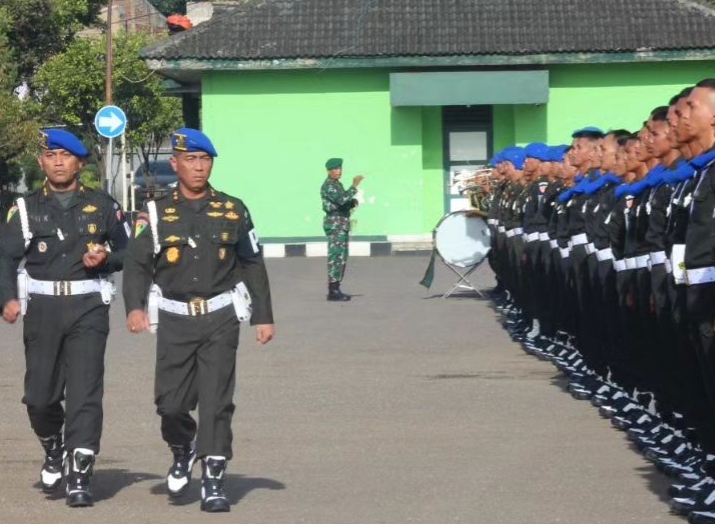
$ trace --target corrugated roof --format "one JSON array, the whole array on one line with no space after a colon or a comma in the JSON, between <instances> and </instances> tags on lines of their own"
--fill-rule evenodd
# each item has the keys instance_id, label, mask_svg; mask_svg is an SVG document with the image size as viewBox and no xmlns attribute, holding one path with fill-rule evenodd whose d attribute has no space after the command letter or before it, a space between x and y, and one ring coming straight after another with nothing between
<instances>
[{"instance_id":1,"label":"corrugated roof","mask_svg":"<svg viewBox=\"0 0 715 524\"><path fill-rule=\"evenodd\" d=\"M141 56L151 59L199 59L258 60L345 57L442 56L461 55L520 55L591 52L600 53L706 49L715 48L715 12L692 1L680 0L259 0L245 3L217 4L211 20L145 50Z\"/></svg>"}]
</instances>

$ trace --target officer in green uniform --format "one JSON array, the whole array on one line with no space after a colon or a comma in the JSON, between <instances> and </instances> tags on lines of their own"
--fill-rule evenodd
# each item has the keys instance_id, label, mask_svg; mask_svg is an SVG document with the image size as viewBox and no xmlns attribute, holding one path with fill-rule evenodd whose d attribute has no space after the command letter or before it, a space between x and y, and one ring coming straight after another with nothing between
<instances>
[{"instance_id":1,"label":"officer in green uniform","mask_svg":"<svg viewBox=\"0 0 715 524\"><path fill-rule=\"evenodd\" d=\"M78 138L66 130L49 129L42 132L39 164L46 176L43 186L16 201L0 234L0 302L3 306L2 317L7 323L15 323L24 312L24 337L26 368L23 399L31 424L45 451L45 459L41 471L41 489L48 494L58 489L66 472L66 502L71 507L93 506L90 483L95 457L99 451L103 417L102 404L105 348L109 329L109 304L114 292L114 285L105 278L108 274L121 270L130 230L118 203L105 193L85 186L79 181L79 172L89 152ZM24 258L24 268L18 275L18 266Z\"/></svg>"},{"instance_id":2,"label":"officer in green uniform","mask_svg":"<svg viewBox=\"0 0 715 524\"><path fill-rule=\"evenodd\" d=\"M125 260L123 290L129 330L134 333L146 330L157 324L157 356L155 376L155 403L160 416L162 437L171 449L174 459L165 481L170 497L180 497L188 487L194 462L197 458L202 460L201 509L208 512L230 512L230 504L223 486L227 462L232 458L232 439L231 422L234 411L236 352L239 339L239 322L249 319L245 287L252 298L251 324L256 327L256 339L259 344L269 343L274 333L270 289L262 253L249 212L241 200L215 190L208 182L217 153L207 136L194 129L182 128L170 136L174 153L170 161L178 176L178 187L173 193L146 204L137 218L133 237ZM198 406L200 413L199 425L189 413Z\"/></svg>"},{"instance_id":3,"label":"officer in green uniform","mask_svg":"<svg viewBox=\"0 0 715 524\"><path fill-rule=\"evenodd\" d=\"M357 192L357 188L364 177L360 175L354 177L350 188L346 191L340 181L342 173L343 160L339 158L331 158L326 163L327 177L321 188L321 197L323 210L325 214L323 225L328 244L328 301L348 301L351 297L340 290L340 284L343 278L348 256L348 238L350 226L350 213L357 205L358 201L354 198Z\"/></svg>"}]
</instances>

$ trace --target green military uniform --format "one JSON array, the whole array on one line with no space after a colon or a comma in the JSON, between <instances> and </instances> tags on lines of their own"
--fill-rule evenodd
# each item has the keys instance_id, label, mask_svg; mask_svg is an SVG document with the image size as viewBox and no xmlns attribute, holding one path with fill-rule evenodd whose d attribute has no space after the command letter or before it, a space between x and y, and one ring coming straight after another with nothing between
<instances>
[{"instance_id":1,"label":"green military uniform","mask_svg":"<svg viewBox=\"0 0 715 524\"><path fill-rule=\"evenodd\" d=\"M350 211L358 204L354 197L357 192L356 186L345 190L340 180L327 177L321 188L321 195L322 205L325 215L323 226L328 242L328 284L338 287L343 278L348 256L348 236L350 228ZM331 159L325 164L328 170L341 167L343 162L339 159Z\"/></svg>"}]
</instances>

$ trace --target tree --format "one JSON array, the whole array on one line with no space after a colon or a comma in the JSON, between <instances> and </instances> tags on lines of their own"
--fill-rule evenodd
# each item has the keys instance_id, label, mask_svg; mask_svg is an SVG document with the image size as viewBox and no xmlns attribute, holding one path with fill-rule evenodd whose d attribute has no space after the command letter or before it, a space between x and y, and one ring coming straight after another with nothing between
<instances>
[{"instance_id":1,"label":"tree","mask_svg":"<svg viewBox=\"0 0 715 524\"><path fill-rule=\"evenodd\" d=\"M31 82L33 75L48 58L64 50L72 41L76 33L85 26L96 24L98 13L107 0L3 0L2 9L10 22L7 34L9 50L17 64L17 76L20 82Z\"/></svg>"},{"instance_id":2,"label":"tree","mask_svg":"<svg viewBox=\"0 0 715 524\"><path fill-rule=\"evenodd\" d=\"M39 95L40 112L45 121L74 126L79 129L87 144L91 144L98 161L103 164L99 146L102 142L93 125L95 114L105 103L105 64L106 38L95 40L77 39L64 52L53 57L38 71L35 80ZM114 103L123 109L127 116L127 141L130 151L137 148L146 164L172 130L181 125L181 104L179 99L164 96L161 85L162 79L148 69L144 61L138 58L139 50L151 42L145 35L118 35L113 38L113 81Z\"/></svg>"}]
</instances>

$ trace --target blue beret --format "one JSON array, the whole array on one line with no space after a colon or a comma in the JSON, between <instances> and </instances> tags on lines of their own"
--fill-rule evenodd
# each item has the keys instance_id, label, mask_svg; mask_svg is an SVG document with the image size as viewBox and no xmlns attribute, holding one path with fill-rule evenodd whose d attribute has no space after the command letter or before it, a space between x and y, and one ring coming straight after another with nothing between
<instances>
[{"instance_id":1,"label":"blue beret","mask_svg":"<svg viewBox=\"0 0 715 524\"><path fill-rule=\"evenodd\" d=\"M331 158L326 161L325 166L327 170L337 169L338 168L342 167L343 162L343 158Z\"/></svg>"},{"instance_id":2,"label":"blue beret","mask_svg":"<svg viewBox=\"0 0 715 524\"><path fill-rule=\"evenodd\" d=\"M172 149L176 151L187 152L196 152L201 151L206 153L213 157L217 157L218 155L210 139L201 131L189 128L181 128L171 134L171 141Z\"/></svg>"},{"instance_id":3,"label":"blue beret","mask_svg":"<svg viewBox=\"0 0 715 524\"><path fill-rule=\"evenodd\" d=\"M605 134L600 128L593 126L588 126L583 128L575 130L572 134L572 138L577 138L584 135L598 135L604 138Z\"/></svg>"},{"instance_id":4,"label":"blue beret","mask_svg":"<svg viewBox=\"0 0 715 524\"><path fill-rule=\"evenodd\" d=\"M41 148L48 150L63 149L80 158L89 156L89 152L80 139L73 134L63 129L46 129L41 131Z\"/></svg>"},{"instance_id":5,"label":"blue beret","mask_svg":"<svg viewBox=\"0 0 715 524\"><path fill-rule=\"evenodd\" d=\"M549 146L543 143L536 142L528 145L523 149L527 158L534 158L541 161L548 161L550 160L548 156L549 150Z\"/></svg>"},{"instance_id":6,"label":"blue beret","mask_svg":"<svg viewBox=\"0 0 715 524\"><path fill-rule=\"evenodd\" d=\"M555 162L562 162L569 147L570 146L564 145L557 146L553 146L549 148L549 153L550 161Z\"/></svg>"},{"instance_id":7,"label":"blue beret","mask_svg":"<svg viewBox=\"0 0 715 524\"><path fill-rule=\"evenodd\" d=\"M525 153L523 148L515 146L508 148L504 151L504 160L512 163L516 169L520 170L524 168L524 164L526 157Z\"/></svg>"}]
</instances>

